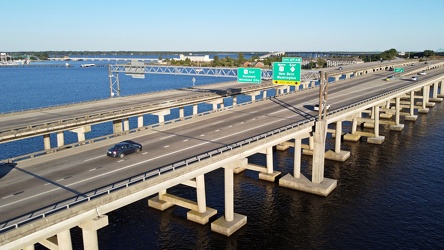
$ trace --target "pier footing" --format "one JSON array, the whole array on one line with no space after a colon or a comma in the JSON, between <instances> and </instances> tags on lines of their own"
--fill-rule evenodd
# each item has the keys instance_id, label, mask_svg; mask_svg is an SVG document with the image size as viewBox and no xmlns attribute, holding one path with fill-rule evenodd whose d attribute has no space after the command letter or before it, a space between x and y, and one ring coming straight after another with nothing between
<instances>
[{"instance_id":1,"label":"pier footing","mask_svg":"<svg viewBox=\"0 0 444 250\"><path fill-rule=\"evenodd\" d=\"M336 188L337 184L337 180L326 178L320 183L314 183L301 174L300 178L294 178L290 173L279 179L279 184L280 186L301 191L318 195L323 196L327 196Z\"/></svg>"},{"instance_id":2,"label":"pier footing","mask_svg":"<svg viewBox=\"0 0 444 250\"><path fill-rule=\"evenodd\" d=\"M227 236L229 236L235 232L247 223L247 216L235 213L234 214L234 219L231 221L227 221L225 220L225 216L223 216L212 223L211 224L211 230L217 233Z\"/></svg>"}]
</instances>

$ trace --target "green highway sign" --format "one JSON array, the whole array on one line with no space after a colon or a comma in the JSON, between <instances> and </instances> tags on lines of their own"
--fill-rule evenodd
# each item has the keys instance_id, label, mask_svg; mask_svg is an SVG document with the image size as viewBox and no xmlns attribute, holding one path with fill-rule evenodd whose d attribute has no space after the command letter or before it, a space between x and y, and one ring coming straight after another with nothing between
<instances>
[{"instance_id":1,"label":"green highway sign","mask_svg":"<svg viewBox=\"0 0 444 250\"><path fill-rule=\"evenodd\" d=\"M404 72L404 68L394 68L394 72L397 73L403 73Z\"/></svg>"},{"instance_id":2,"label":"green highway sign","mask_svg":"<svg viewBox=\"0 0 444 250\"><path fill-rule=\"evenodd\" d=\"M301 63L299 62L274 62L273 65L272 76L272 80L273 84L277 84L290 85L298 86L301 82Z\"/></svg>"},{"instance_id":3,"label":"green highway sign","mask_svg":"<svg viewBox=\"0 0 444 250\"><path fill-rule=\"evenodd\" d=\"M239 83L255 83L259 84L261 83L262 75L262 70L259 68L238 68L237 75L237 79Z\"/></svg>"},{"instance_id":4,"label":"green highway sign","mask_svg":"<svg viewBox=\"0 0 444 250\"><path fill-rule=\"evenodd\" d=\"M298 63L302 63L302 58L300 57L283 57L282 60L282 62L291 62Z\"/></svg>"}]
</instances>

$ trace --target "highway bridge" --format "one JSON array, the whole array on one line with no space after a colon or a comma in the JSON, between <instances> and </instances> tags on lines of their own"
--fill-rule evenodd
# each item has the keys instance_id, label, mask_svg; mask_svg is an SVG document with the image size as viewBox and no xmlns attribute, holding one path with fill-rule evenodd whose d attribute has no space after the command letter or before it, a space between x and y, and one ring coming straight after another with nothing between
<instances>
[{"instance_id":1,"label":"highway bridge","mask_svg":"<svg viewBox=\"0 0 444 250\"><path fill-rule=\"evenodd\" d=\"M280 186L324 196L328 195L337 185L337 181L324 176L324 159L346 161L351 154L341 149L341 139L355 141L364 135L368 143L381 144L385 138L379 131L379 125L386 124L392 130L401 131L403 127L402 121L415 121L418 114L425 113L438 102L442 101L441 90L444 77L444 62L432 62L426 65L405 66L405 72L392 81L384 80L394 72L384 70L385 66L377 67L373 66L348 74L335 69L329 76L339 80L328 84L328 103L332 106L322 118L312 107L318 101L319 88L309 81L301 90L293 91L266 82L250 88L241 89L236 93L219 93L214 90L180 90L150 94L154 96L151 100L148 95L117 98L41 111L37 110L1 116L2 139L11 136L5 142L18 139L17 134L12 137L10 131L19 131L24 134L26 128L32 131L28 136L43 135L65 130L79 130L79 134L86 133L89 125L98 122L94 117L113 122L114 134L91 141L81 140L75 145L51 148L32 156L5 160L2 168L9 168L9 172L1 179L0 188L1 229L0 240L0 249L15 249L31 247L38 242L45 246L68 249L71 244L69 230L77 226L82 228L85 249L97 249L97 230L108 224L107 213L138 200L149 198L149 206L161 210L175 205L191 209L186 218L200 224L205 224L218 212L205 205L205 174L220 168L224 168L225 184L225 215L211 223L211 229L215 232L228 236L246 224L247 216L234 212L233 185L233 175L245 169L257 171L261 180L276 181L281 174L273 166L272 149L284 150L289 147L295 148L293 173L287 173L278 179ZM125 139L132 139L142 144L144 149L141 153L118 159L106 157L105 152L112 144ZM162 117L174 107L194 106L198 102L214 103L214 110L204 114L195 112L189 118L181 115L177 119L167 121ZM160 124L144 126L142 121L136 129L129 129L126 124L128 117L140 117L147 113L158 113ZM178 185L186 185L196 188L197 201L191 201L169 194L166 189ZM311 180L301 174L301 154L313 155ZM248 157L257 153L265 154L267 159L266 167L248 163ZM250 103L237 105L236 98L239 94L247 94L254 97ZM335 143L334 148L326 148L325 139L327 133L334 135ZM221 104L220 99L233 98L233 106L226 107ZM281 90L271 97L265 95L267 89L276 87ZM410 77L425 69L427 74L419 77L418 81L412 81ZM181 91L198 96L191 101L180 95ZM352 124L350 131L343 131L342 125L345 121ZM221 88L236 87L236 83L229 83ZM358 124L371 130L360 131Z\"/></svg>"}]
</instances>

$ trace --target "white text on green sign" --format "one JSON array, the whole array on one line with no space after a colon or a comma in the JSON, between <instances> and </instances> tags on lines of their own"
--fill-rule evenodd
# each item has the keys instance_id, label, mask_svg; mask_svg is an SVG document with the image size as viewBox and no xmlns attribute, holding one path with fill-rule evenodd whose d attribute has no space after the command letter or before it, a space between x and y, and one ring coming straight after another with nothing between
<instances>
[{"instance_id":1,"label":"white text on green sign","mask_svg":"<svg viewBox=\"0 0 444 250\"><path fill-rule=\"evenodd\" d=\"M300 81L301 71L301 63L275 62L273 64L273 73L272 80L274 84L296 85L296 86L300 84L301 80Z\"/></svg>"},{"instance_id":2,"label":"white text on green sign","mask_svg":"<svg viewBox=\"0 0 444 250\"><path fill-rule=\"evenodd\" d=\"M241 83L261 83L262 76L262 72L260 68L238 68L237 77L238 82Z\"/></svg>"},{"instance_id":3,"label":"white text on green sign","mask_svg":"<svg viewBox=\"0 0 444 250\"><path fill-rule=\"evenodd\" d=\"M394 72L396 73L400 73L404 72L404 68L394 68Z\"/></svg>"},{"instance_id":4,"label":"white text on green sign","mask_svg":"<svg viewBox=\"0 0 444 250\"><path fill-rule=\"evenodd\" d=\"M283 57L282 60L282 62L289 62L302 63L302 58L300 57Z\"/></svg>"}]
</instances>

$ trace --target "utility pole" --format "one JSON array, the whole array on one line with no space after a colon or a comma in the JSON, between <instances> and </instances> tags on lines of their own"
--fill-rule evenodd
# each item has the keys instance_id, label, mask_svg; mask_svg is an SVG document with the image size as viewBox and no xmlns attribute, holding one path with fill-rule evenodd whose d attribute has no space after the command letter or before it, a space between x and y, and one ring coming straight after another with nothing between
<instances>
[{"instance_id":1,"label":"utility pole","mask_svg":"<svg viewBox=\"0 0 444 250\"><path fill-rule=\"evenodd\" d=\"M320 122L323 118L324 117L325 118L327 111L327 104L328 94L327 96L328 90L328 74L324 71L320 71L320 77L319 96L319 108L318 119Z\"/></svg>"}]
</instances>

